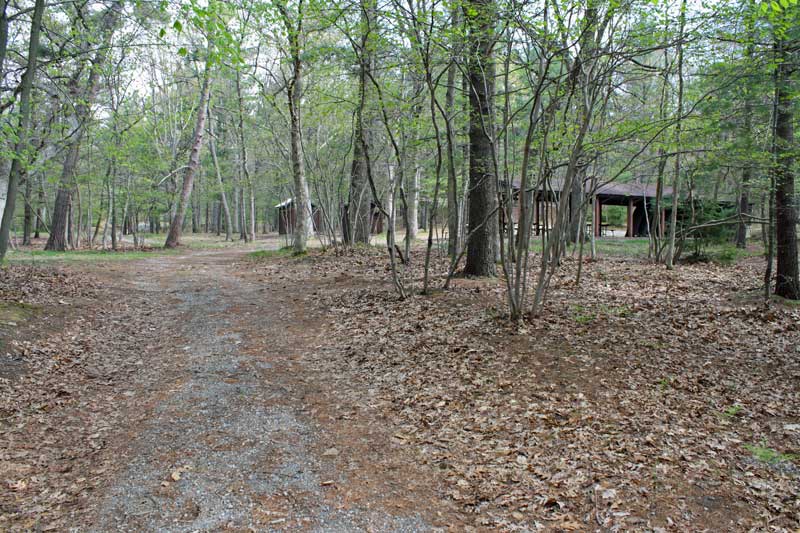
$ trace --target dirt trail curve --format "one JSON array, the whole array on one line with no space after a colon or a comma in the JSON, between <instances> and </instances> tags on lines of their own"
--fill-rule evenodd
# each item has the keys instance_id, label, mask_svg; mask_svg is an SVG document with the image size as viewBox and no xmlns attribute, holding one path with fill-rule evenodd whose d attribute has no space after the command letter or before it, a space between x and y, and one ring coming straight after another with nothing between
<instances>
[{"instance_id":1,"label":"dirt trail curve","mask_svg":"<svg viewBox=\"0 0 800 533\"><path fill-rule=\"evenodd\" d=\"M161 331L174 331L173 337L156 341L155 348L142 352L142 371L127 385L135 396L129 425L111 438L105 454L112 454L117 467L104 488L89 494L73 523L76 531L426 531L437 530L448 521L425 503L432 488L421 486L414 495L396 482L405 475L400 468L393 481L382 472L365 473L343 459L349 450L319 422L337 418L323 414L335 391L326 391L322 376L302 376L302 355L324 331L310 309L305 309L297 292L314 285L312 280L266 282L247 275L238 252L205 251L158 257L120 267L113 273L116 285L148 293L159 305ZM380 454L381 443L359 434L359 445ZM393 489L401 500L390 498Z\"/></svg>"}]
</instances>

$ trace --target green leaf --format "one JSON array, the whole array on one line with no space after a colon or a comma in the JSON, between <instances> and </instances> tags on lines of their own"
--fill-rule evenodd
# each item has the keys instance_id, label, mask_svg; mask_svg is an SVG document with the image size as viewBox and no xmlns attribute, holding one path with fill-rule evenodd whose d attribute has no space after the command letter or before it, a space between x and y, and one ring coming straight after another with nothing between
<instances>
[{"instance_id":1,"label":"green leaf","mask_svg":"<svg viewBox=\"0 0 800 533\"><path fill-rule=\"evenodd\" d=\"M159 38L164 38L166 34L166 30L165 28L161 28L159 34Z\"/></svg>"},{"instance_id":2,"label":"green leaf","mask_svg":"<svg viewBox=\"0 0 800 533\"><path fill-rule=\"evenodd\" d=\"M181 22L177 20L176 20L173 25L173 27L176 31L181 32L183 27Z\"/></svg>"},{"instance_id":3,"label":"green leaf","mask_svg":"<svg viewBox=\"0 0 800 533\"><path fill-rule=\"evenodd\" d=\"M185 57L188 53L187 49L184 47L180 47L178 51L178 54L183 57Z\"/></svg>"}]
</instances>

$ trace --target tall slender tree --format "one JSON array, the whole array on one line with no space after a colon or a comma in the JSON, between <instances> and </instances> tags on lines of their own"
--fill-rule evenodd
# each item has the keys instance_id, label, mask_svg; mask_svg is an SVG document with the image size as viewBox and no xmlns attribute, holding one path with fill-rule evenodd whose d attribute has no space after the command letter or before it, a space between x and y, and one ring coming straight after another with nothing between
<instances>
[{"instance_id":1,"label":"tall slender tree","mask_svg":"<svg viewBox=\"0 0 800 533\"><path fill-rule=\"evenodd\" d=\"M200 154L204 138L206 113L210 90L210 81L213 62L212 57L213 53L212 49L213 45L209 38L207 54L203 71L198 105L196 113L195 125L188 163L185 170L180 194L174 216L171 222L165 244L165 248L174 248L180 245L183 224L188 204L189 204L196 174L200 164Z\"/></svg>"},{"instance_id":2,"label":"tall slender tree","mask_svg":"<svg viewBox=\"0 0 800 533\"><path fill-rule=\"evenodd\" d=\"M19 108L19 121L17 131L16 156L12 162L9 177L6 203L0 224L0 263L4 259L9 243L10 229L14 215L18 184L28 162L29 134L31 119L31 95L37 67L42 20L45 7L44 0L36 0L32 17L27 65L21 84Z\"/></svg>"}]
</instances>

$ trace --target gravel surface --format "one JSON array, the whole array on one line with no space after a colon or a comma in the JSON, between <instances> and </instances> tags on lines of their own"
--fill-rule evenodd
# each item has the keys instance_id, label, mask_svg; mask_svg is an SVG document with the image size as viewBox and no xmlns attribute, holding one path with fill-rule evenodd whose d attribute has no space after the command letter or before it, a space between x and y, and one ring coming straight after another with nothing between
<instances>
[{"instance_id":1,"label":"gravel surface","mask_svg":"<svg viewBox=\"0 0 800 533\"><path fill-rule=\"evenodd\" d=\"M147 259L133 283L157 298L173 298L175 304L162 320L169 321L174 335L157 353L146 354L146 359L162 359L137 379L142 409L148 410L144 422L129 430L130 440L118 450L123 467L105 490L94 495L91 531L357 531L429 531L435 529L416 513L402 515L362 501L359 505L343 503L335 488L359 482L336 470L336 449L324 449L319 428L303 402L304 391L288 378L286 354L299 347L298 340L287 333L281 322L288 312L283 306L293 298L283 288L265 286L230 274L230 252L207 252Z\"/></svg>"}]
</instances>

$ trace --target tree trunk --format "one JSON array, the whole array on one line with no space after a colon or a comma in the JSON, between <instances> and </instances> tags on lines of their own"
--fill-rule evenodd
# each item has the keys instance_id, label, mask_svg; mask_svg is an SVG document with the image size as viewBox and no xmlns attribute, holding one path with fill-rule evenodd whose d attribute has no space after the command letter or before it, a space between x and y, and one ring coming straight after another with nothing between
<instances>
[{"instance_id":1,"label":"tree trunk","mask_svg":"<svg viewBox=\"0 0 800 533\"><path fill-rule=\"evenodd\" d=\"M495 11L494 0L465 0L464 13L469 29L469 53L467 69L470 107L470 128L469 132L470 154L469 184L470 188L468 213L470 238L467 247L465 273L474 276L496 276L496 247L498 231L498 223L496 190L497 186L493 158L493 105L495 69L493 57Z\"/></svg>"},{"instance_id":2,"label":"tree trunk","mask_svg":"<svg viewBox=\"0 0 800 533\"><path fill-rule=\"evenodd\" d=\"M91 108L94 102L98 88L98 81L110 47L110 41L119 21L122 10L122 1L116 0L104 13L100 31L102 41L91 63L89 78L83 94L79 94L77 85L80 81L76 78L70 92L74 95L76 103L74 118L76 126L75 134L69 139L54 208L51 219L50 235L44 249L63 251L67 248L67 235L68 217L71 210L73 178L79 156L81 142L86 131L91 114Z\"/></svg>"},{"instance_id":3,"label":"tree trunk","mask_svg":"<svg viewBox=\"0 0 800 533\"><path fill-rule=\"evenodd\" d=\"M238 111L238 133L240 149L240 161L242 174L244 178L248 193L250 216L245 230L246 240L255 241L256 216L255 207L254 188L251 176L248 167L248 157L244 127L244 111L243 98L240 81L241 73L237 69L235 83L237 95ZM242 208L247 211L244 207Z\"/></svg>"},{"instance_id":4,"label":"tree trunk","mask_svg":"<svg viewBox=\"0 0 800 533\"><path fill-rule=\"evenodd\" d=\"M213 121L210 115L210 105L208 110L209 138L209 149L211 154L216 176L218 188L220 193L222 206L225 218L226 241L232 241L232 228L231 213L228 202L227 196L222 178L216 150L216 140L213 131ZM217 223L217 234L220 234L220 227Z\"/></svg>"},{"instance_id":5,"label":"tree trunk","mask_svg":"<svg viewBox=\"0 0 800 533\"><path fill-rule=\"evenodd\" d=\"M459 211L457 171L455 162L456 138L453 123L453 119L455 115L455 89L457 66L455 57L451 57L451 63L448 68L447 79L447 87L445 97L445 117L447 137L447 162L448 184L447 188L448 254L451 260L455 260L459 252ZM454 36L457 32L459 23L458 6L454 5L451 9L451 26Z\"/></svg>"},{"instance_id":6,"label":"tree trunk","mask_svg":"<svg viewBox=\"0 0 800 533\"><path fill-rule=\"evenodd\" d=\"M195 175L200 163L200 152L204 135L207 104L210 90L210 77L212 61L207 57L204 70L193 140L188 163L183 180L182 188L174 218L173 217L165 244L165 248L174 248L180 245L181 234L187 205L190 199Z\"/></svg>"},{"instance_id":7,"label":"tree trunk","mask_svg":"<svg viewBox=\"0 0 800 533\"><path fill-rule=\"evenodd\" d=\"M358 84L359 98L359 104L356 113L355 131L353 137L353 156L347 220L349 227L344 233L348 244L357 243L369 243L372 217L371 198L367 175L367 161L363 144L369 145L370 135L365 129L365 123L364 116L367 99L368 80L372 67L372 57L370 40L371 26L372 0L361 0L361 22L362 28L359 55L359 80Z\"/></svg>"},{"instance_id":8,"label":"tree trunk","mask_svg":"<svg viewBox=\"0 0 800 533\"><path fill-rule=\"evenodd\" d=\"M9 0L0 0L0 79L5 79L5 58L7 53L9 22L7 11L9 3Z\"/></svg>"},{"instance_id":9,"label":"tree trunk","mask_svg":"<svg viewBox=\"0 0 800 533\"><path fill-rule=\"evenodd\" d=\"M680 186L681 156L683 100L684 83L683 74L683 46L686 11L686 0L681 0L679 19L679 31L677 45L677 67L678 85L675 132L675 152L672 209L670 221L668 248L666 258L666 268L672 269L675 256L675 252L677 228L677 215L680 197Z\"/></svg>"},{"instance_id":10,"label":"tree trunk","mask_svg":"<svg viewBox=\"0 0 800 533\"><path fill-rule=\"evenodd\" d=\"M747 223L746 216L750 214L750 202L749 193L750 183L752 179L752 166L750 163L750 158L752 147L752 122L753 112L751 100L752 96L749 90L748 84L744 84L743 91L744 108L743 111L744 116L743 133L746 148L745 155L746 161L742 172L738 203L738 209L739 221L735 238L735 243L738 248L745 248L747 236ZM745 57L748 63L752 60L753 48L752 40L754 37L751 29L748 33L748 40L750 40L746 48Z\"/></svg>"},{"instance_id":11,"label":"tree trunk","mask_svg":"<svg viewBox=\"0 0 800 533\"><path fill-rule=\"evenodd\" d=\"M410 251L411 244L417 239L420 222L424 222L424 217L420 217L420 187L423 169L420 147L422 143L423 130L421 119L423 104L418 101L412 107L412 120L413 136L410 154L413 166L412 171L405 174L409 181L406 186L407 196L407 205L409 225L406 231L406 250ZM413 95L419 95L423 89L423 81L419 75L412 74L413 81Z\"/></svg>"},{"instance_id":12,"label":"tree trunk","mask_svg":"<svg viewBox=\"0 0 800 533\"><path fill-rule=\"evenodd\" d=\"M313 230L311 215L311 206L305 173L302 150L301 112L299 108L302 85L302 65L298 50L294 50L293 55L293 76L288 88L288 96L291 126L291 153L294 181L294 203L296 215L293 244L294 252L298 254L306 251L308 239Z\"/></svg>"},{"instance_id":13,"label":"tree trunk","mask_svg":"<svg viewBox=\"0 0 800 533\"><path fill-rule=\"evenodd\" d=\"M25 181L25 190L23 197L25 202L24 209L23 236L23 245L30 245L32 232L33 220L32 195L33 192L32 187L32 176L27 174Z\"/></svg>"},{"instance_id":14,"label":"tree trunk","mask_svg":"<svg viewBox=\"0 0 800 533\"><path fill-rule=\"evenodd\" d=\"M36 70L42 17L45 5L43 0L36 0L32 19L27 66L21 84L19 111L19 126L17 134L18 138L16 149L17 156L12 162L8 183L6 203L0 224L0 263L4 259L9 243L10 228L12 224L19 180L23 172L23 163L21 154L25 154L28 141L31 111L30 100Z\"/></svg>"},{"instance_id":15,"label":"tree trunk","mask_svg":"<svg viewBox=\"0 0 800 533\"><path fill-rule=\"evenodd\" d=\"M44 214L44 206L45 202L44 195L43 176L40 175L38 185L36 216L34 232L34 238L39 240L41 230L44 226L44 222L43 218Z\"/></svg>"},{"instance_id":16,"label":"tree trunk","mask_svg":"<svg viewBox=\"0 0 800 533\"><path fill-rule=\"evenodd\" d=\"M793 104L793 93L790 85L792 68L790 54L786 49L786 43L781 40L776 45L777 68L776 83L777 112L775 120L776 146L776 185L775 196L776 236L776 277L775 294L781 297L794 300L800 300L800 279L798 271L797 218L797 207L795 203L794 157Z\"/></svg>"}]
</instances>

